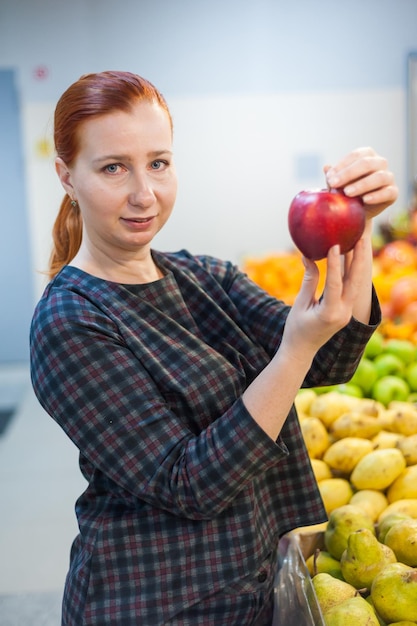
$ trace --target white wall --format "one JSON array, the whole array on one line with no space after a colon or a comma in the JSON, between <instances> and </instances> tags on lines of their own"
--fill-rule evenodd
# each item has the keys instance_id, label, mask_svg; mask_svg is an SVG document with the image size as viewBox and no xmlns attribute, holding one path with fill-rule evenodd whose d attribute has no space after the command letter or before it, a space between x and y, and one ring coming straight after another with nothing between
<instances>
[{"instance_id":1,"label":"white wall","mask_svg":"<svg viewBox=\"0 0 417 626\"><path fill-rule=\"evenodd\" d=\"M175 128L174 148L179 180L179 190L176 207L170 221L154 242L156 248L173 251L185 246L195 253L208 253L240 262L247 254L262 254L291 247L286 222L288 207L294 195L303 188L323 186L322 164L332 163L353 148L371 144L382 154L387 155L398 180L402 179L405 166L404 93L398 89L365 92L285 94L264 96L172 98L170 102ZM38 271L46 268L51 245L50 232L63 193L54 171L52 157L41 158L36 145L51 133L51 119L54 103L28 105L24 111L27 164L28 196L30 210L34 268ZM44 275L36 273L36 291L38 296L44 284ZM404 190L396 207L405 206ZM303 174L303 162L312 175Z\"/></svg>"},{"instance_id":2,"label":"white wall","mask_svg":"<svg viewBox=\"0 0 417 626\"><path fill-rule=\"evenodd\" d=\"M50 137L53 106L64 89L82 73L107 69L124 69L141 73L156 84L168 99L175 122L175 151L180 184L176 211L154 245L161 249L189 248L193 252L214 254L240 262L245 255L265 253L290 246L285 216L291 199L301 188L323 186L322 164L334 162L356 146L371 145L387 157L400 185L400 198L391 213L403 209L407 204L406 65L407 53L417 49L417 2L413 0L353 0L336 3L330 0L160 0L155 4L134 0L127 0L121 5L109 0L6 0L0 4L0 67L15 67L21 92L28 211L32 240L33 274L37 299L45 281L40 271L45 269L50 251L50 231L62 194L53 169L52 158L41 155L40 142Z\"/></svg>"}]
</instances>

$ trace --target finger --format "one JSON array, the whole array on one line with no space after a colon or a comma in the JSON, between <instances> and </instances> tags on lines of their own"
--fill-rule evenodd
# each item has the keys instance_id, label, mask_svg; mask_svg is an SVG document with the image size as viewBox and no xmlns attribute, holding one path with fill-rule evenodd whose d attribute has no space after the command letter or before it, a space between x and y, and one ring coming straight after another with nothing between
<instances>
[{"instance_id":1,"label":"finger","mask_svg":"<svg viewBox=\"0 0 417 626\"><path fill-rule=\"evenodd\" d=\"M326 175L328 183L333 187L339 188L343 188L360 180L369 175L379 171L383 172L388 170L388 165L386 159L377 155L363 155L358 158L347 161L345 160L328 170ZM360 195L357 191L355 195Z\"/></svg>"},{"instance_id":2,"label":"finger","mask_svg":"<svg viewBox=\"0 0 417 626\"><path fill-rule=\"evenodd\" d=\"M351 250L344 255L343 266L343 276L345 276L348 274L353 258L353 250Z\"/></svg>"},{"instance_id":3,"label":"finger","mask_svg":"<svg viewBox=\"0 0 417 626\"><path fill-rule=\"evenodd\" d=\"M339 171L351 166L351 165L359 160L363 159L367 159L380 156L370 147L360 147L350 152L337 162L333 167L336 171Z\"/></svg>"},{"instance_id":4,"label":"finger","mask_svg":"<svg viewBox=\"0 0 417 626\"><path fill-rule=\"evenodd\" d=\"M342 290L342 298L346 304L350 303L353 305L359 294L360 286L363 280L363 271L367 250L367 243L362 239L360 239L355 246L350 259L345 262L345 272Z\"/></svg>"},{"instance_id":5,"label":"finger","mask_svg":"<svg viewBox=\"0 0 417 626\"><path fill-rule=\"evenodd\" d=\"M331 189L331 187L328 182L327 177L327 172L331 169L331 165L324 165L323 168L324 176L325 174L326 185L329 190Z\"/></svg>"},{"instance_id":6,"label":"finger","mask_svg":"<svg viewBox=\"0 0 417 626\"><path fill-rule=\"evenodd\" d=\"M309 308L314 301L319 279L319 271L315 262L304 257L302 257L302 261L305 268L305 272L303 278L296 300L294 304L305 309Z\"/></svg>"},{"instance_id":7,"label":"finger","mask_svg":"<svg viewBox=\"0 0 417 626\"><path fill-rule=\"evenodd\" d=\"M333 305L337 305L340 300L343 287L342 280L342 268L341 264L342 258L340 254L340 246L335 244L329 251L327 257L327 269L323 294L323 304L327 307L332 307Z\"/></svg>"},{"instance_id":8,"label":"finger","mask_svg":"<svg viewBox=\"0 0 417 626\"><path fill-rule=\"evenodd\" d=\"M388 206L397 200L399 191L397 186L394 184L388 185L380 189L377 189L365 194L362 199L366 204L371 206L376 205L381 205Z\"/></svg>"},{"instance_id":9,"label":"finger","mask_svg":"<svg viewBox=\"0 0 417 626\"><path fill-rule=\"evenodd\" d=\"M383 190L386 188L395 186L395 181L393 173L388 170L377 170L345 186L343 190L346 195L351 196L361 196L365 202L365 196L379 190Z\"/></svg>"}]
</instances>

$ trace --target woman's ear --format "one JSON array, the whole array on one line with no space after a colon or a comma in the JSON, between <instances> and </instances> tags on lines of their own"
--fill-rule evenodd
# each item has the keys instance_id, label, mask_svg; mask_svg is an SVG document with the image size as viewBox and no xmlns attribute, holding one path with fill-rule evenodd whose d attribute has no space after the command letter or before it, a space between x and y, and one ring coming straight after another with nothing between
<instances>
[{"instance_id":1,"label":"woman's ear","mask_svg":"<svg viewBox=\"0 0 417 626\"><path fill-rule=\"evenodd\" d=\"M66 192L71 198L73 200L77 199L75 197L74 191L71 180L71 175L69 170L66 164L61 157L55 157L55 168L62 185Z\"/></svg>"}]
</instances>

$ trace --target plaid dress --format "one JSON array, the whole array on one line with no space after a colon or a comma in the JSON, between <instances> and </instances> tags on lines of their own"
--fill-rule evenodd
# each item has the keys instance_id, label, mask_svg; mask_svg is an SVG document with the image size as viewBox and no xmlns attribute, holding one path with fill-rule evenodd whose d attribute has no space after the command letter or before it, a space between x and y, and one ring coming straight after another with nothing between
<instances>
[{"instance_id":1,"label":"plaid dress","mask_svg":"<svg viewBox=\"0 0 417 626\"><path fill-rule=\"evenodd\" d=\"M80 531L72 546L63 602L63 623L67 626L154 626L171 623L183 611L253 574L275 549L281 535L293 528L326 520L294 408L290 413L277 441L272 441L250 416L241 399L244 390L269 361L279 346L289 307L266 294L233 264L209 257L195 257L185 251L164 254L154 251L153 256L166 275L159 281L142 285L124 285L100 279L67 265L48 285L34 313L31 329L31 373L34 390L41 404L80 450L80 468L89 485L75 504ZM348 381L381 315L375 296L370 326L353 320L318 352L305 381L305 387ZM203 617L195 617L192 624L206 624Z\"/></svg>"}]
</instances>

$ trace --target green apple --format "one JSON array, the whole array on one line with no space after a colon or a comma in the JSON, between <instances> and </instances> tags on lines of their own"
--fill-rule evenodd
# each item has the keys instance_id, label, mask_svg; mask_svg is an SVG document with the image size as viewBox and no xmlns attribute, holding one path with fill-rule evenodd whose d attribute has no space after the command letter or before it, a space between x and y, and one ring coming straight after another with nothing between
<instances>
[{"instance_id":1,"label":"green apple","mask_svg":"<svg viewBox=\"0 0 417 626\"><path fill-rule=\"evenodd\" d=\"M351 382L340 384L335 386L335 390L342 394L348 395L360 398L363 398L364 394L360 386Z\"/></svg>"},{"instance_id":2,"label":"green apple","mask_svg":"<svg viewBox=\"0 0 417 626\"><path fill-rule=\"evenodd\" d=\"M349 383L360 387L364 395L369 394L372 388L378 377L377 371L373 361L370 358L362 357L354 374Z\"/></svg>"},{"instance_id":3,"label":"green apple","mask_svg":"<svg viewBox=\"0 0 417 626\"><path fill-rule=\"evenodd\" d=\"M382 353L383 349L384 339L383 335L379 332L375 331L368 341L364 351L364 357L371 359L373 359L378 355Z\"/></svg>"},{"instance_id":4,"label":"green apple","mask_svg":"<svg viewBox=\"0 0 417 626\"><path fill-rule=\"evenodd\" d=\"M315 387L313 389L317 395L321 395L329 392L335 390L337 385L331 385L327 386Z\"/></svg>"},{"instance_id":5,"label":"green apple","mask_svg":"<svg viewBox=\"0 0 417 626\"><path fill-rule=\"evenodd\" d=\"M384 352L376 357L373 362L378 378L389 375L399 376L403 376L405 369L404 363L398 356Z\"/></svg>"},{"instance_id":6,"label":"green apple","mask_svg":"<svg viewBox=\"0 0 417 626\"><path fill-rule=\"evenodd\" d=\"M417 390L417 362L413 362L406 367L405 374L404 379L405 377L405 379L409 385L412 392L416 392Z\"/></svg>"},{"instance_id":7,"label":"green apple","mask_svg":"<svg viewBox=\"0 0 417 626\"><path fill-rule=\"evenodd\" d=\"M388 375L380 378L376 381L372 389L372 398L386 406L392 401L407 401L410 394L410 387L406 381L398 376Z\"/></svg>"},{"instance_id":8,"label":"green apple","mask_svg":"<svg viewBox=\"0 0 417 626\"><path fill-rule=\"evenodd\" d=\"M396 356L402 360L405 364L409 364L415 362L416 358L416 350L414 344L410 341L403 339L392 338L385 341L384 348L384 353L392 354Z\"/></svg>"}]
</instances>

